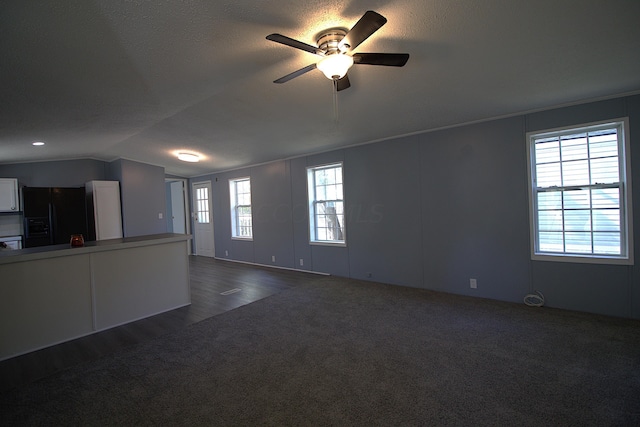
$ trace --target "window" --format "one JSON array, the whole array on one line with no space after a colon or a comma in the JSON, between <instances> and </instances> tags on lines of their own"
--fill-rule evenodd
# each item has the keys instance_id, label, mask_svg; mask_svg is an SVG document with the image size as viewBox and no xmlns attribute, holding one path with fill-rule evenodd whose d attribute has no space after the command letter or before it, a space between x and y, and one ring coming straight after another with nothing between
<instances>
[{"instance_id":1,"label":"window","mask_svg":"<svg viewBox=\"0 0 640 427\"><path fill-rule=\"evenodd\" d=\"M631 188L628 154L628 124L626 120L588 125L576 128L527 134L530 162L530 188L532 259L603 263L633 264L631 235Z\"/></svg>"},{"instance_id":2,"label":"window","mask_svg":"<svg viewBox=\"0 0 640 427\"><path fill-rule=\"evenodd\" d=\"M310 233L311 243L345 244L343 186L342 163L307 168L308 180Z\"/></svg>"},{"instance_id":3,"label":"window","mask_svg":"<svg viewBox=\"0 0 640 427\"><path fill-rule=\"evenodd\" d=\"M240 239L252 239L252 222L251 199L250 178L243 178L230 180L230 199L231 213L232 237Z\"/></svg>"},{"instance_id":4,"label":"window","mask_svg":"<svg viewBox=\"0 0 640 427\"><path fill-rule=\"evenodd\" d=\"M201 185L196 186L198 187L194 187L196 193L195 197L196 201L196 208L195 217L197 222L202 223L208 224L210 222L209 199L209 194L208 187Z\"/></svg>"}]
</instances>

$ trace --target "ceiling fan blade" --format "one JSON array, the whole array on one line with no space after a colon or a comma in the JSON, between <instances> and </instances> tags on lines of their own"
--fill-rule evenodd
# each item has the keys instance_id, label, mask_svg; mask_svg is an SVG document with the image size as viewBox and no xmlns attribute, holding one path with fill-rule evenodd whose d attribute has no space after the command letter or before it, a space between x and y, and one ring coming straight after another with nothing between
<instances>
[{"instance_id":1,"label":"ceiling fan blade","mask_svg":"<svg viewBox=\"0 0 640 427\"><path fill-rule=\"evenodd\" d=\"M401 67L405 65L409 58L409 54L405 53L357 53L352 56L355 64L380 65Z\"/></svg>"},{"instance_id":2,"label":"ceiling fan blade","mask_svg":"<svg viewBox=\"0 0 640 427\"><path fill-rule=\"evenodd\" d=\"M313 70L317 68L315 63L314 63L305 67L293 72L274 81L274 83L284 83L294 78Z\"/></svg>"},{"instance_id":3,"label":"ceiling fan blade","mask_svg":"<svg viewBox=\"0 0 640 427\"><path fill-rule=\"evenodd\" d=\"M354 49L387 22L386 18L374 11L367 11L338 44L342 51L350 51Z\"/></svg>"},{"instance_id":4,"label":"ceiling fan blade","mask_svg":"<svg viewBox=\"0 0 640 427\"><path fill-rule=\"evenodd\" d=\"M266 35L266 39L272 41L288 46L303 50L307 52L315 54L319 54L320 50L316 47L299 41L280 34L275 33L267 36Z\"/></svg>"},{"instance_id":5,"label":"ceiling fan blade","mask_svg":"<svg viewBox=\"0 0 640 427\"><path fill-rule=\"evenodd\" d=\"M344 77L338 80L337 81L337 91L341 91L346 89L350 87L350 82L347 74Z\"/></svg>"}]
</instances>

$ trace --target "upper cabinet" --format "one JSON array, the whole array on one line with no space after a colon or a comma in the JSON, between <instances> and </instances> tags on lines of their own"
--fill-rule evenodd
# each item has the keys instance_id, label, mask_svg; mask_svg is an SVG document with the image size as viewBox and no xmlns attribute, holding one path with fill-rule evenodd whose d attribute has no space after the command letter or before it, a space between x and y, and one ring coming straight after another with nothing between
<instances>
[{"instance_id":1,"label":"upper cabinet","mask_svg":"<svg viewBox=\"0 0 640 427\"><path fill-rule=\"evenodd\" d=\"M20 211L20 203L18 195L18 184L17 179L11 178L0 178L0 212L16 212Z\"/></svg>"}]
</instances>

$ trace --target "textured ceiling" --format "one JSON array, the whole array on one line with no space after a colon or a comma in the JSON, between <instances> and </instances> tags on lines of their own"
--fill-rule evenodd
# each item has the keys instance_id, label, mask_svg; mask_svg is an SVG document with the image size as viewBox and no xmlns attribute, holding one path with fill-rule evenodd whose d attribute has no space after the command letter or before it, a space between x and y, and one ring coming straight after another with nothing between
<instances>
[{"instance_id":1,"label":"textured ceiling","mask_svg":"<svg viewBox=\"0 0 640 427\"><path fill-rule=\"evenodd\" d=\"M640 0L547 0L525 1L501 0L384 0L380 1L216 0L42 0L3 0L0 4L0 111L0 164L58 159L91 158L109 161L119 157L164 166L167 173L188 177L448 126L640 90ZM338 122L334 120L332 84L317 69L279 86L272 81L320 59L315 55L265 40L266 35L277 32L312 45L318 32L329 27L352 27L369 8L385 16L389 22L358 47L355 52L408 52L411 56L405 68L356 65L349 72L351 88L338 93ZM174 158L177 150L194 151L204 157L199 164L187 164ZM30 146L35 139L47 142L43 147Z\"/></svg>"}]
</instances>

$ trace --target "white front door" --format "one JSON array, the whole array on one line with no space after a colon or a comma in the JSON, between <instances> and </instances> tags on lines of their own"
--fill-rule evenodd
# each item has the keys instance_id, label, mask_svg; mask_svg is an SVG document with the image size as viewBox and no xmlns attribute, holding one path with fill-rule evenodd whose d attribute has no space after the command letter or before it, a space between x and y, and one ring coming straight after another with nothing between
<instances>
[{"instance_id":1,"label":"white front door","mask_svg":"<svg viewBox=\"0 0 640 427\"><path fill-rule=\"evenodd\" d=\"M193 183L193 198L194 228L195 254L201 256L214 257L214 242L213 225L211 195L211 181Z\"/></svg>"}]
</instances>

